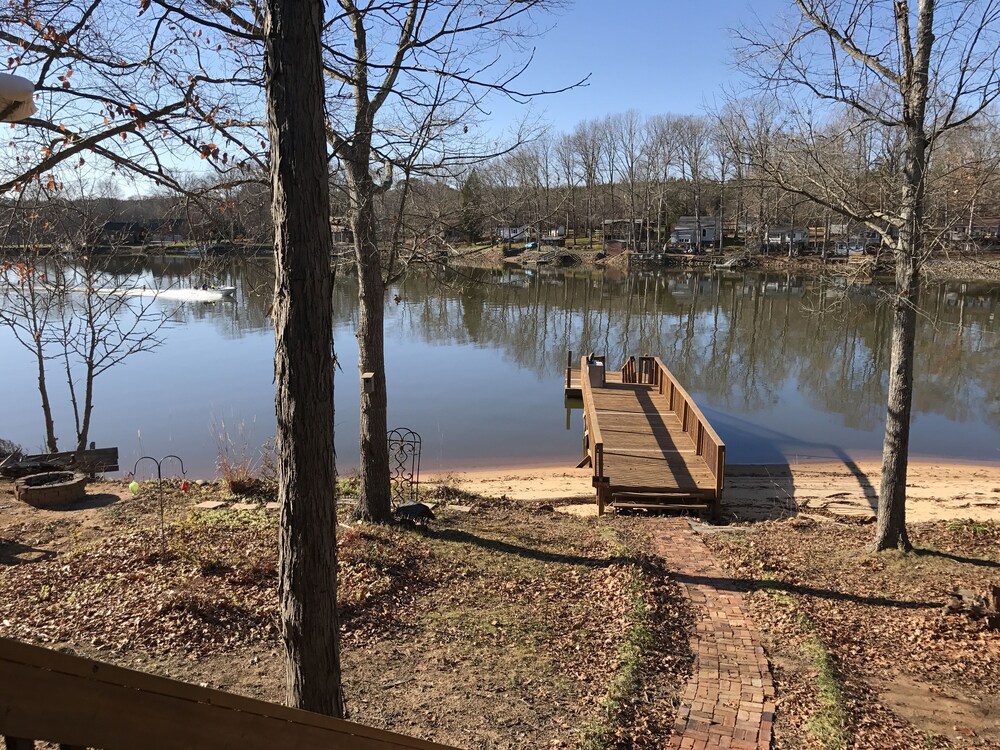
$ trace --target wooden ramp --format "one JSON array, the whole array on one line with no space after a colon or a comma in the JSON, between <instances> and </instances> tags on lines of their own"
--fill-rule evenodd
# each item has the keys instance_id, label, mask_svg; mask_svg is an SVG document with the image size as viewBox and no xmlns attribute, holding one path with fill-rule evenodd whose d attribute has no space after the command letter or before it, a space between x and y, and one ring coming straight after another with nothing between
<instances>
[{"instance_id":1,"label":"wooden ramp","mask_svg":"<svg viewBox=\"0 0 1000 750\"><path fill-rule=\"evenodd\" d=\"M566 372L566 396L584 399L584 459L580 466L591 466L600 513L607 507L641 509L707 509L718 517L725 465L725 446L689 395L658 357L631 357L618 372L607 372L603 357L582 357L579 370L573 369L571 353Z\"/></svg>"}]
</instances>

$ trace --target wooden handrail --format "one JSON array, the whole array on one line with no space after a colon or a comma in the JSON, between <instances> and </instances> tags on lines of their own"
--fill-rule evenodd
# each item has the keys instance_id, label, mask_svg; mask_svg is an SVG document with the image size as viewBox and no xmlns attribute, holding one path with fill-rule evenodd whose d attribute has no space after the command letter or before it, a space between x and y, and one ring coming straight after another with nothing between
<instances>
[{"instance_id":1,"label":"wooden handrail","mask_svg":"<svg viewBox=\"0 0 1000 750\"><path fill-rule=\"evenodd\" d=\"M667 397L670 409L678 415L684 431L690 435L696 447L697 454L702 455L716 481L716 490L720 493L724 486L725 444L691 397L658 356L653 359L657 371L653 383L657 388L659 393Z\"/></svg>"},{"instance_id":2,"label":"wooden handrail","mask_svg":"<svg viewBox=\"0 0 1000 750\"><path fill-rule=\"evenodd\" d=\"M636 361L634 356L630 356L621 367L622 383L629 384L633 384L637 383L636 374Z\"/></svg>"},{"instance_id":3,"label":"wooden handrail","mask_svg":"<svg viewBox=\"0 0 1000 750\"><path fill-rule=\"evenodd\" d=\"M636 382L644 384L653 384L655 381L655 358L647 356L642 356L638 358L637 377Z\"/></svg>"},{"instance_id":4,"label":"wooden handrail","mask_svg":"<svg viewBox=\"0 0 1000 750\"><path fill-rule=\"evenodd\" d=\"M597 418L595 403L591 393L590 377L588 357L584 356L581 360L581 388L585 409L584 417L587 434L587 452L590 457L593 475L596 480L602 480L604 476L603 455L603 441Z\"/></svg>"},{"instance_id":5,"label":"wooden handrail","mask_svg":"<svg viewBox=\"0 0 1000 750\"><path fill-rule=\"evenodd\" d=\"M106 750L209 750L272 750L277 747L289 750L455 750L447 746L332 718L148 674L5 639L0 639L0 735L25 741L40 740L68 746Z\"/></svg>"}]
</instances>

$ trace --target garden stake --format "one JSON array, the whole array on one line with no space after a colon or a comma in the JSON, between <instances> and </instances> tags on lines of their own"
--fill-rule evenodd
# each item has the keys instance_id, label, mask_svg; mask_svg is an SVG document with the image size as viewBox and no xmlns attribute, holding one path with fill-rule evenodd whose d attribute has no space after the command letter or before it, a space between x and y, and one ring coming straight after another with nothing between
<instances>
[{"instance_id":1,"label":"garden stake","mask_svg":"<svg viewBox=\"0 0 1000 750\"><path fill-rule=\"evenodd\" d=\"M147 460L153 461L157 469L159 515L160 515L161 549L161 560L165 559L166 555L165 529L164 518L164 507L162 493L162 463L172 458L179 462L182 476L187 476L182 459L174 454L170 454L158 460L150 456L144 456L136 461L132 474L134 479L138 466L142 461Z\"/></svg>"}]
</instances>

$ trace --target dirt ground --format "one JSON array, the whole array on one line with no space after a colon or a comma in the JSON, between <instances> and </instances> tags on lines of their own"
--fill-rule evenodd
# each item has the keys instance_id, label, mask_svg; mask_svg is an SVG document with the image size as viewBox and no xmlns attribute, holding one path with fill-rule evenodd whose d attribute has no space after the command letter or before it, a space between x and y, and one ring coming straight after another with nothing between
<instances>
[{"instance_id":1,"label":"dirt ground","mask_svg":"<svg viewBox=\"0 0 1000 750\"><path fill-rule=\"evenodd\" d=\"M942 606L955 588L983 592L989 584L1000 585L1000 524L960 520L911 523L908 530L916 552L871 554L864 549L871 539L872 526L833 517L802 516L786 520L761 522L706 535L706 539L745 594L749 610L761 630L775 676L778 702L775 727L775 748L827 747L878 748L1000 747L1000 631L987 629L985 621L962 614L946 614Z\"/></svg>"},{"instance_id":2,"label":"dirt ground","mask_svg":"<svg viewBox=\"0 0 1000 750\"><path fill-rule=\"evenodd\" d=\"M438 503L429 529L339 527L345 687L351 719L467 748L662 747L672 725L676 696L690 669L689 630L693 618L668 570L649 554L643 516L597 518L588 471L554 467L457 472L431 479L426 489ZM908 514L916 554L868 554L878 482L878 463L860 462L730 468L723 506L729 527L697 526L746 597L752 616L762 632L778 689L775 748L1000 747L1000 635L965 615L945 615L942 606L956 587L978 591L1000 582L1000 467L926 462L910 465ZM6 483L0 488L0 634L268 700L280 700L283 684L276 605L275 514L263 509L195 512L194 503L225 494L216 483L166 491L168 558L160 559L157 503L148 485L134 498L121 482L92 485L87 503L70 510L41 511L15 502ZM641 643L638 662L625 645Z\"/></svg>"},{"instance_id":3,"label":"dirt ground","mask_svg":"<svg viewBox=\"0 0 1000 750\"><path fill-rule=\"evenodd\" d=\"M641 528L629 519L584 518L553 512L551 505L516 503L462 494L460 504L439 503L428 529L340 525L338 535L344 683L350 719L464 748L657 747L672 725L676 696L690 669L687 608L677 586L645 551ZM157 501L148 484L134 499L120 483L92 485L87 503L68 510L37 510L14 501L8 484L0 487L0 634L151 672L273 701L281 701L284 684L277 619L276 514L262 509L200 511L192 505L224 494L218 485L194 486L187 496L172 486L166 492L166 558L160 557ZM638 665L625 645L642 645Z\"/></svg>"}]
</instances>

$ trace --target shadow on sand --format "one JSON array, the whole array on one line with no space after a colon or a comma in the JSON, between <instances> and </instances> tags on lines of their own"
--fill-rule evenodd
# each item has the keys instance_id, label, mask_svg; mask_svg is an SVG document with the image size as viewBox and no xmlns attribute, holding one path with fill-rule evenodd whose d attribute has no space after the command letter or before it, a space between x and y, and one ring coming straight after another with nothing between
<instances>
[{"instance_id":1,"label":"shadow on sand","mask_svg":"<svg viewBox=\"0 0 1000 750\"><path fill-rule=\"evenodd\" d=\"M729 464L726 470L726 489L723 494L723 514L734 520L771 520L796 516L801 509L795 498L795 487L793 471L789 459L800 463L803 459L841 463L856 480L861 495L872 512L877 510L878 490L852 457L838 446L818 441L806 441L732 415L706 409L709 419L724 440L736 444L753 444L755 454L761 456L760 462L753 464Z\"/></svg>"}]
</instances>

